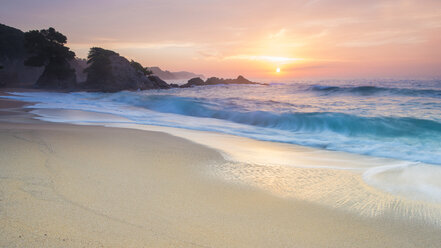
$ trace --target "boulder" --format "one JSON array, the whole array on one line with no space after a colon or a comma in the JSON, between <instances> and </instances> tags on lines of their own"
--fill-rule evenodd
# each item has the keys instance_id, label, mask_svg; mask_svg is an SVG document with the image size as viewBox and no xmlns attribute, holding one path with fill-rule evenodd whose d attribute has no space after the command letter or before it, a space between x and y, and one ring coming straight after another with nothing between
<instances>
[{"instance_id":1,"label":"boulder","mask_svg":"<svg viewBox=\"0 0 441 248\"><path fill-rule=\"evenodd\" d=\"M182 88L186 88L194 86L197 86L206 85L205 83L201 78L197 77L195 78L193 78L189 80L186 84L179 86Z\"/></svg>"}]
</instances>

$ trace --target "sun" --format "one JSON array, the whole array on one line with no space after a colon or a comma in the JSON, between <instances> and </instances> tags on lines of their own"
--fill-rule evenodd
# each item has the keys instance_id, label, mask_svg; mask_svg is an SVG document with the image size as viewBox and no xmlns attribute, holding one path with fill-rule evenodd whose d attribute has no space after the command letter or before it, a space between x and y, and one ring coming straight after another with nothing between
<instances>
[{"instance_id":1,"label":"sun","mask_svg":"<svg viewBox=\"0 0 441 248\"><path fill-rule=\"evenodd\" d=\"M278 73L280 73L281 69L279 68L277 68L276 71Z\"/></svg>"}]
</instances>

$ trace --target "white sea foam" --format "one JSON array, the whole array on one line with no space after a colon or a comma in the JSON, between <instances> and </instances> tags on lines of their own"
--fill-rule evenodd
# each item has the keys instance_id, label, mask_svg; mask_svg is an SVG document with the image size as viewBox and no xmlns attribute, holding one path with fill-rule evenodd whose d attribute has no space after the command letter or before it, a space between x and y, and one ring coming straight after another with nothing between
<instances>
[{"instance_id":1,"label":"white sea foam","mask_svg":"<svg viewBox=\"0 0 441 248\"><path fill-rule=\"evenodd\" d=\"M395 161L390 164L367 169L363 174L363 179L369 184L391 193L405 196L413 199L441 203L441 167L427 164L418 163L403 161Z\"/></svg>"}]
</instances>

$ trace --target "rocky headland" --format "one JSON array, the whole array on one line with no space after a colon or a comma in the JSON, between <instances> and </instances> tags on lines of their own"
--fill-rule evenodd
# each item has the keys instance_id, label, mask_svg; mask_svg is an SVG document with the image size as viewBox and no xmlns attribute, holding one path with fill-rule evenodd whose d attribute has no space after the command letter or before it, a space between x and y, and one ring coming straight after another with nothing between
<instances>
[{"instance_id":1,"label":"rocky headland","mask_svg":"<svg viewBox=\"0 0 441 248\"><path fill-rule=\"evenodd\" d=\"M97 47L91 48L87 59L81 59L76 57L74 52L67 47L67 37L52 28L25 32L15 28L0 24L0 87L15 88L35 88L49 90L115 92L125 90L138 90L184 88L207 85L228 84L260 84L248 80L242 76L232 79L227 79L211 77L204 81L204 76L185 71L177 72L164 71L157 67L144 67L138 62L128 59L113 51ZM173 83L169 84L163 80L186 80L192 78L186 83L181 85Z\"/></svg>"}]
</instances>

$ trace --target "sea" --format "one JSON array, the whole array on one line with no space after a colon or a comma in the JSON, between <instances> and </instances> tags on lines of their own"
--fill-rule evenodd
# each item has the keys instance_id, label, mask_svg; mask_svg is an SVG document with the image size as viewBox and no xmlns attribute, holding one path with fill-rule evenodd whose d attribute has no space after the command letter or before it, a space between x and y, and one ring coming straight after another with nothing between
<instances>
[{"instance_id":1,"label":"sea","mask_svg":"<svg viewBox=\"0 0 441 248\"><path fill-rule=\"evenodd\" d=\"M190 88L177 88L165 90L127 91L115 93L77 92L70 93L38 92L12 92L9 98L36 103L30 107L37 109L59 109L78 110L115 115L121 117L117 122L171 127L216 132L246 137L259 140L287 143L329 150L431 164L441 166L441 79L421 80L336 80L292 81L288 83L280 83L274 82L267 85L224 85L202 86ZM97 122L97 120L84 118L81 122L86 123Z\"/></svg>"}]
</instances>

